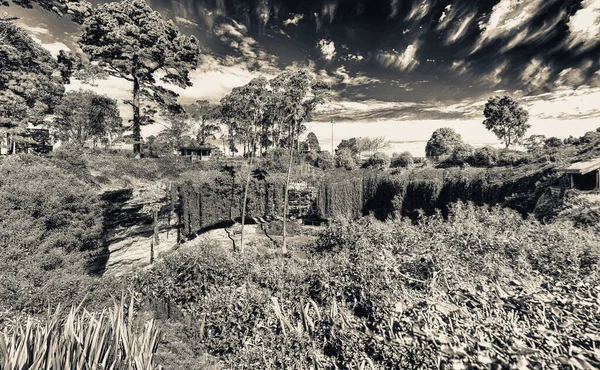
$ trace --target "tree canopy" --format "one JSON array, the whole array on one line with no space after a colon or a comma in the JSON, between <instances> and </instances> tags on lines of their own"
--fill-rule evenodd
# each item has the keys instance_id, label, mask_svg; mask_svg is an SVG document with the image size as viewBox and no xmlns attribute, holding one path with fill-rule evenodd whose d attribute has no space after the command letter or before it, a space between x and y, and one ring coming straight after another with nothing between
<instances>
[{"instance_id":1,"label":"tree canopy","mask_svg":"<svg viewBox=\"0 0 600 370\"><path fill-rule=\"evenodd\" d=\"M200 52L198 40L194 37L183 36L172 21L166 21L142 0L122 0L101 5L85 20L82 34L79 40L82 49L88 56L91 62L97 62L108 74L132 82L132 100L125 102L133 107L133 125L134 153L140 153L141 125L147 122L141 114L141 99L147 100L170 113L178 113L183 110L177 101L178 94L165 87L157 85L157 75L161 74L159 79L164 83L184 88L192 85L189 76L190 70L196 69Z\"/></svg>"},{"instance_id":2,"label":"tree canopy","mask_svg":"<svg viewBox=\"0 0 600 370\"><path fill-rule=\"evenodd\" d=\"M55 137L63 141L71 142L79 146L83 146L89 141L100 142L107 144L116 138L122 131L122 122L117 105L117 101L106 96L101 95L89 90L67 91L60 104L55 108L55 116L51 122L50 125L54 132Z\"/></svg>"},{"instance_id":3,"label":"tree canopy","mask_svg":"<svg viewBox=\"0 0 600 370\"><path fill-rule=\"evenodd\" d=\"M432 136L427 143L426 148L426 157L439 157L443 155L447 155L451 154L455 146L462 144L462 137L451 128L439 128L433 132Z\"/></svg>"},{"instance_id":4,"label":"tree canopy","mask_svg":"<svg viewBox=\"0 0 600 370\"><path fill-rule=\"evenodd\" d=\"M12 0L13 3L20 6L28 9L32 8L34 3L38 5L43 9L54 13L60 16L68 13L76 23L82 23L85 17L90 15L91 13L92 6L90 2L86 0ZM8 6L9 5L8 1L0 1L0 5Z\"/></svg>"},{"instance_id":5,"label":"tree canopy","mask_svg":"<svg viewBox=\"0 0 600 370\"><path fill-rule=\"evenodd\" d=\"M46 115L51 113L64 92L64 87L60 78L52 76L57 69L58 65L49 52L37 44L26 32L10 22L0 22L0 75L0 130L11 136L12 140L21 141L27 125L39 125Z\"/></svg>"},{"instance_id":6,"label":"tree canopy","mask_svg":"<svg viewBox=\"0 0 600 370\"><path fill-rule=\"evenodd\" d=\"M483 123L487 129L491 131L498 137L507 148L511 145L519 143L524 136L526 132L531 126L527 123L529 116L528 112L522 107L514 99L509 96L500 97L496 96L489 99L485 106L484 113L485 119Z\"/></svg>"}]
</instances>

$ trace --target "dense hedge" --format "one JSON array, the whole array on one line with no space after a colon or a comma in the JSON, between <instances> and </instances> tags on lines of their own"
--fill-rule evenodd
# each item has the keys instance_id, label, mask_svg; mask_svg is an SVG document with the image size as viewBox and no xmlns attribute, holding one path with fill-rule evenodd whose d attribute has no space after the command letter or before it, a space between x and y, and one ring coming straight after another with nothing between
<instances>
[{"instance_id":1,"label":"dense hedge","mask_svg":"<svg viewBox=\"0 0 600 370\"><path fill-rule=\"evenodd\" d=\"M176 185L173 202L177 204L176 209L180 218L182 231L184 235L192 234L200 230L213 227L227 221L241 218L242 210L244 185L240 172L234 176L217 173L202 172L202 179L190 180ZM246 210L248 218L272 216L283 215L284 183L283 175L268 176L263 180L251 179Z\"/></svg>"},{"instance_id":2,"label":"dense hedge","mask_svg":"<svg viewBox=\"0 0 600 370\"><path fill-rule=\"evenodd\" d=\"M537 168L521 172L511 169L480 169L476 168L464 169L422 169L393 174L377 172L365 173L359 176L355 174L341 178L332 176L321 183L316 207L320 216L324 218L347 217L355 218L371 213L381 220L391 216L402 215L417 218L424 214L430 215L441 209L446 214L448 204L458 201L468 201L478 205L491 205L502 204L515 209L524 214L533 212L538 199L549 186L559 182L559 175L554 171L552 166Z\"/></svg>"}]
</instances>

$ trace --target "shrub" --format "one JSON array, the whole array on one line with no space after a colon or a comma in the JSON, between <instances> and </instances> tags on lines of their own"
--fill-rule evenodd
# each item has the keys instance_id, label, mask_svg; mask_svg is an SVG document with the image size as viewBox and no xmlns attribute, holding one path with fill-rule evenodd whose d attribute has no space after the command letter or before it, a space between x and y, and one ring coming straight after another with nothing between
<instances>
[{"instance_id":1,"label":"shrub","mask_svg":"<svg viewBox=\"0 0 600 370\"><path fill-rule=\"evenodd\" d=\"M477 148L474 152L472 158L471 156L470 164L477 166L492 166L497 162L498 158L498 154L496 149L490 146L486 146L481 148Z\"/></svg>"},{"instance_id":2,"label":"shrub","mask_svg":"<svg viewBox=\"0 0 600 370\"><path fill-rule=\"evenodd\" d=\"M441 156L446 155L450 155L455 146L462 143L462 139L460 135L450 128L441 128L436 130L435 130L430 139L427 143L426 148L426 157L433 157L438 158Z\"/></svg>"},{"instance_id":3,"label":"shrub","mask_svg":"<svg viewBox=\"0 0 600 370\"><path fill-rule=\"evenodd\" d=\"M561 147L563 146L563 142L560 138L554 137L550 137L544 141L544 144L546 148L556 148Z\"/></svg>"},{"instance_id":4,"label":"shrub","mask_svg":"<svg viewBox=\"0 0 600 370\"><path fill-rule=\"evenodd\" d=\"M473 153L473 147L468 144L459 144L454 147L450 156L449 160L452 164L457 165L462 165L467 164L469 160Z\"/></svg>"},{"instance_id":5,"label":"shrub","mask_svg":"<svg viewBox=\"0 0 600 370\"><path fill-rule=\"evenodd\" d=\"M367 160L362 167L367 168L381 170L386 170L390 165L390 159L388 155L382 152L377 152L367 159Z\"/></svg>"},{"instance_id":6,"label":"shrub","mask_svg":"<svg viewBox=\"0 0 600 370\"><path fill-rule=\"evenodd\" d=\"M335 164L337 168L342 168L348 170L353 170L358 168L357 162L354 156L350 150L343 148L345 149L337 149L335 159Z\"/></svg>"},{"instance_id":7,"label":"shrub","mask_svg":"<svg viewBox=\"0 0 600 370\"><path fill-rule=\"evenodd\" d=\"M43 309L46 302L38 302L39 297L48 297L47 292L56 282L85 274L87 261L101 246L103 222L102 205L94 190L75 176L56 166L56 162L38 157L30 156L12 156L0 161L0 246L3 257L0 261L0 302L15 305L28 304L30 309Z\"/></svg>"},{"instance_id":8,"label":"shrub","mask_svg":"<svg viewBox=\"0 0 600 370\"><path fill-rule=\"evenodd\" d=\"M400 154L396 154L392 156L390 167L395 168L407 168L412 166L415 162L414 158L410 152L404 152Z\"/></svg>"},{"instance_id":9,"label":"shrub","mask_svg":"<svg viewBox=\"0 0 600 370\"><path fill-rule=\"evenodd\" d=\"M533 158L530 154L523 152L516 151L504 149L499 151L498 152L498 159L496 164L500 166L512 166L526 164L533 162Z\"/></svg>"}]
</instances>

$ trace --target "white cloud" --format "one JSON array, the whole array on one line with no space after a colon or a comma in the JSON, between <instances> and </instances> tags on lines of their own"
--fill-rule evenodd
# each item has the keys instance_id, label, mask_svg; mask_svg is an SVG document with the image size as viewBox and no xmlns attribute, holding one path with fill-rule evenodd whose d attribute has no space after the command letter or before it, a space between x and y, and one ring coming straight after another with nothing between
<instances>
[{"instance_id":1,"label":"white cloud","mask_svg":"<svg viewBox=\"0 0 600 370\"><path fill-rule=\"evenodd\" d=\"M344 66L340 66L335 72L335 74L338 78L340 83L352 86L356 86L372 84L382 82L378 79L368 77L360 74L353 77L352 78Z\"/></svg>"},{"instance_id":2,"label":"white cloud","mask_svg":"<svg viewBox=\"0 0 600 370\"><path fill-rule=\"evenodd\" d=\"M430 9L430 5L428 0L423 0L419 3L420 2L415 2L411 11L408 15L406 19L408 20L412 20L419 21L425 17L428 13Z\"/></svg>"},{"instance_id":3,"label":"white cloud","mask_svg":"<svg viewBox=\"0 0 600 370\"><path fill-rule=\"evenodd\" d=\"M571 48L578 46L585 50L591 48L599 42L600 38L600 0L584 0L582 4L583 8L577 11L569 20L569 27L570 35L568 45Z\"/></svg>"},{"instance_id":4,"label":"white cloud","mask_svg":"<svg viewBox=\"0 0 600 370\"><path fill-rule=\"evenodd\" d=\"M283 23L284 26L294 25L298 25L299 22L304 18L304 14L294 14L292 18L285 20Z\"/></svg>"},{"instance_id":5,"label":"white cloud","mask_svg":"<svg viewBox=\"0 0 600 370\"><path fill-rule=\"evenodd\" d=\"M336 54L335 42L323 39L319 41L317 45L320 51L323 58L330 61L333 59Z\"/></svg>"},{"instance_id":6,"label":"white cloud","mask_svg":"<svg viewBox=\"0 0 600 370\"><path fill-rule=\"evenodd\" d=\"M385 67L397 69L401 71L409 71L415 68L419 63L418 59L416 58L416 54L418 51L418 42L416 41L407 47L404 52L399 54L397 53L383 52L379 53L376 57L377 62L378 62Z\"/></svg>"},{"instance_id":7,"label":"white cloud","mask_svg":"<svg viewBox=\"0 0 600 370\"><path fill-rule=\"evenodd\" d=\"M198 27L198 25L197 23L190 20L189 19L177 16L175 18L175 22L186 26L194 27Z\"/></svg>"},{"instance_id":8,"label":"white cloud","mask_svg":"<svg viewBox=\"0 0 600 370\"><path fill-rule=\"evenodd\" d=\"M475 52L492 40L509 35L527 24L545 3L544 0L530 0L526 1L516 0L501 0L493 9L487 22L479 24L483 31L472 52Z\"/></svg>"},{"instance_id":9,"label":"white cloud","mask_svg":"<svg viewBox=\"0 0 600 370\"><path fill-rule=\"evenodd\" d=\"M446 39L446 43L453 43L464 37L467 33L468 28L475 18L477 13L471 13L473 14L466 15L458 25L453 31L448 33L448 35Z\"/></svg>"},{"instance_id":10,"label":"white cloud","mask_svg":"<svg viewBox=\"0 0 600 370\"><path fill-rule=\"evenodd\" d=\"M544 64L542 60L536 58L532 60L522 73L521 76L522 81L526 83L530 87L534 88L538 88L544 85L546 81L550 78L551 70L549 66Z\"/></svg>"},{"instance_id":11,"label":"white cloud","mask_svg":"<svg viewBox=\"0 0 600 370\"><path fill-rule=\"evenodd\" d=\"M596 118L600 117L600 108L597 102L600 101L600 88L584 87L576 89L569 88L556 90L551 93L544 94L522 98L530 114L535 117L547 119L579 119Z\"/></svg>"}]
</instances>

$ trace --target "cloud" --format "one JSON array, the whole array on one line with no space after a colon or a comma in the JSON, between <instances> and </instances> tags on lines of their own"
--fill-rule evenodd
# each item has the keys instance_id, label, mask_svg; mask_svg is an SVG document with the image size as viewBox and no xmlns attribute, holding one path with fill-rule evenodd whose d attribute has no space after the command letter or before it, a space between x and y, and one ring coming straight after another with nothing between
<instances>
[{"instance_id":1,"label":"cloud","mask_svg":"<svg viewBox=\"0 0 600 370\"><path fill-rule=\"evenodd\" d=\"M472 53L478 50L489 42L498 38L507 36L524 26L535 16L544 4L544 0L530 0L526 1L516 0L502 0L494 6L487 22L481 22L480 25L482 32L479 39L473 48Z\"/></svg>"},{"instance_id":2,"label":"cloud","mask_svg":"<svg viewBox=\"0 0 600 370\"><path fill-rule=\"evenodd\" d=\"M600 118L600 108L597 102L600 101L600 88L584 87L577 89L572 89L568 88L552 91L554 92L521 98L531 116L546 119L560 119L564 120L594 118Z\"/></svg>"},{"instance_id":3,"label":"cloud","mask_svg":"<svg viewBox=\"0 0 600 370\"><path fill-rule=\"evenodd\" d=\"M391 19L395 18L398 15L399 11L399 0L391 0L390 6L391 10L389 17Z\"/></svg>"},{"instance_id":4,"label":"cloud","mask_svg":"<svg viewBox=\"0 0 600 370\"><path fill-rule=\"evenodd\" d=\"M404 50L404 52L400 53L381 52L377 54L376 61L381 65L388 68L394 68L398 70L403 72L410 71L416 67L420 63L416 57L416 53L418 52L418 43L419 42L415 41Z\"/></svg>"},{"instance_id":5,"label":"cloud","mask_svg":"<svg viewBox=\"0 0 600 370\"><path fill-rule=\"evenodd\" d=\"M538 44L549 39L552 36L559 30L558 26L566 17L566 12L563 10L555 17L546 22L537 30L533 30L532 27L528 26L514 36L499 52L505 52L519 45L526 44Z\"/></svg>"},{"instance_id":6,"label":"cloud","mask_svg":"<svg viewBox=\"0 0 600 370\"><path fill-rule=\"evenodd\" d=\"M372 78L359 74L353 77L351 77L349 73L344 66L340 66L334 73L338 78L338 82L346 85L353 86L369 85L382 82L376 78Z\"/></svg>"},{"instance_id":7,"label":"cloud","mask_svg":"<svg viewBox=\"0 0 600 370\"><path fill-rule=\"evenodd\" d=\"M568 44L569 48L579 47L584 50L592 47L598 43L600 38L600 0L584 0L582 3L583 8L579 10L569 18L569 32L570 32Z\"/></svg>"},{"instance_id":8,"label":"cloud","mask_svg":"<svg viewBox=\"0 0 600 370\"><path fill-rule=\"evenodd\" d=\"M411 11L406 18L407 20L412 21L410 20L418 21L422 20L428 13L430 9L430 5L428 0L420 0L422 1L417 1L413 3L413 6Z\"/></svg>"},{"instance_id":9,"label":"cloud","mask_svg":"<svg viewBox=\"0 0 600 370\"><path fill-rule=\"evenodd\" d=\"M463 17L453 30L447 33L446 44L454 43L461 39L467 35L467 31L469 27L476 17L476 13L472 13Z\"/></svg>"},{"instance_id":10,"label":"cloud","mask_svg":"<svg viewBox=\"0 0 600 370\"><path fill-rule=\"evenodd\" d=\"M330 61L333 59L336 54L336 50L334 42L329 40L321 39L317 44L318 47L320 52L323 59Z\"/></svg>"},{"instance_id":11,"label":"cloud","mask_svg":"<svg viewBox=\"0 0 600 370\"><path fill-rule=\"evenodd\" d=\"M540 59L537 58L532 60L529 64L523 71L520 77L523 82L528 90L534 90L544 85L549 79L551 75L552 69L547 65Z\"/></svg>"},{"instance_id":12,"label":"cloud","mask_svg":"<svg viewBox=\"0 0 600 370\"><path fill-rule=\"evenodd\" d=\"M175 22L178 24L187 26L192 27L198 27L198 24L186 18L177 16L175 18Z\"/></svg>"},{"instance_id":13,"label":"cloud","mask_svg":"<svg viewBox=\"0 0 600 370\"><path fill-rule=\"evenodd\" d=\"M303 19L304 19L304 14L293 14L293 17L286 20L283 23L284 26L294 25L297 26L299 22Z\"/></svg>"}]
</instances>

